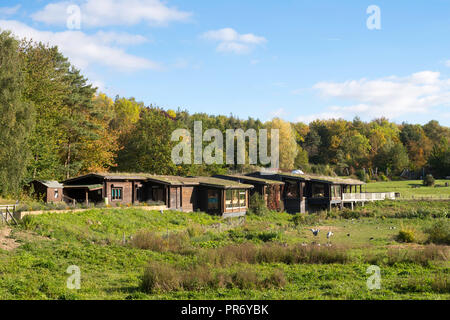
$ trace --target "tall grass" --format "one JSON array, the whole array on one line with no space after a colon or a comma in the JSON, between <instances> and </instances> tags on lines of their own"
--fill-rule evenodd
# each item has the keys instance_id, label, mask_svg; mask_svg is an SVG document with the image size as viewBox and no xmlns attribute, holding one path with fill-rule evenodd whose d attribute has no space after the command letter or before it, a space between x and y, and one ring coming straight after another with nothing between
<instances>
[{"instance_id":1,"label":"tall grass","mask_svg":"<svg viewBox=\"0 0 450 320\"><path fill-rule=\"evenodd\" d=\"M173 265L166 263L153 261L149 263L145 270L141 284L141 289L145 292L149 293L162 292L173 292L183 290L190 291L225 288L230 289L234 288L245 289L256 289L279 288L284 287L287 283L284 272L280 269L276 269L266 278L253 269L246 267L230 272L222 271L212 271L206 264L201 264L189 267L185 269L176 269Z\"/></svg>"}]
</instances>

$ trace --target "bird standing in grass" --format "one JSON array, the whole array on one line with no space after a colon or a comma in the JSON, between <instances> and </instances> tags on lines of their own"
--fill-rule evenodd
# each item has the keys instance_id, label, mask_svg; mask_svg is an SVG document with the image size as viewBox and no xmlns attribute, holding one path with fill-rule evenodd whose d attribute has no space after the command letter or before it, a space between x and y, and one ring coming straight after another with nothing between
<instances>
[{"instance_id":1,"label":"bird standing in grass","mask_svg":"<svg viewBox=\"0 0 450 320\"><path fill-rule=\"evenodd\" d=\"M335 234L331 231L330 230L327 234L327 239L330 240L330 238Z\"/></svg>"},{"instance_id":2,"label":"bird standing in grass","mask_svg":"<svg viewBox=\"0 0 450 320\"><path fill-rule=\"evenodd\" d=\"M317 237L320 231L319 229L310 229L310 230L313 234L316 238Z\"/></svg>"},{"instance_id":3,"label":"bird standing in grass","mask_svg":"<svg viewBox=\"0 0 450 320\"><path fill-rule=\"evenodd\" d=\"M326 236L327 236L327 239L330 245L331 242L331 238L334 234L331 230L329 231L328 232Z\"/></svg>"}]
</instances>

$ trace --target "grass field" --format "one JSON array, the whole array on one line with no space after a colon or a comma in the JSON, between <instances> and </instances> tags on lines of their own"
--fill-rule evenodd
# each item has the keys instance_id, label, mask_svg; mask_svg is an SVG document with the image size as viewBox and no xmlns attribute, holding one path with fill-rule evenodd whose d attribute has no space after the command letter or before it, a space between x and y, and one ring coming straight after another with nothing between
<instances>
[{"instance_id":1,"label":"grass field","mask_svg":"<svg viewBox=\"0 0 450 320\"><path fill-rule=\"evenodd\" d=\"M50 213L24 220L21 226L13 227L8 239L16 244L8 250L0 250L0 299L446 299L450 299L449 279L450 275L449 246L425 246L426 236L423 230L444 219L447 223L448 202L396 202L392 201L368 205L353 212L326 212L305 216L294 216L283 213L271 213L265 216L249 216L242 225L237 221L226 223L219 218L202 213L150 212L135 208L121 209L95 209L84 212L59 214ZM367 269L372 263L381 267L381 290L368 290L366 283L368 278ZM67 267L77 265L81 271L81 290L70 290L66 287ZM400 243L395 240L401 228L415 228L417 236L416 242L410 244ZM319 236L315 238L309 230L313 227L321 229ZM327 243L326 232L334 231L330 247ZM147 269L146 288L142 283Z\"/></svg>"},{"instance_id":2,"label":"grass field","mask_svg":"<svg viewBox=\"0 0 450 320\"><path fill-rule=\"evenodd\" d=\"M406 198L409 199L414 197L439 198L445 198L450 199L450 186L445 188L445 182L450 184L450 180L436 180L435 187L425 187L421 180L409 180L407 181L397 181L381 182L369 183L362 189L368 192L400 192L402 198Z\"/></svg>"}]
</instances>

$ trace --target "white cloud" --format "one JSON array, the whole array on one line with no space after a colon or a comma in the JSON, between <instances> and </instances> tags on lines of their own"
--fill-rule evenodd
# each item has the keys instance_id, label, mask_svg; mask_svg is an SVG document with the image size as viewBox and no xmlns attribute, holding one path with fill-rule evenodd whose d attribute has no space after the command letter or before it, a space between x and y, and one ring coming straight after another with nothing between
<instances>
[{"instance_id":1,"label":"white cloud","mask_svg":"<svg viewBox=\"0 0 450 320\"><path fill-rule=\"evenodd\" d=\"M240 34L232 28L224 28L224 29L208 31L201 35L202 38L213 41L219 42L217 49L217 51L222 52L229 52L239 54L245 54L250 52L255 46L264 44L268 41L263 37L257 36L253 34Z\"/></svg>"},{"instance_id":2,"label":"white cloud","mask_svg":"<svg viewBox=\"0 0 450 320\"><path fill-rule=\"evenodd\" d=\"M105 44L128 45L136 45L145 43L150 41L147 38L141 35L137 35L131 34L124 32L116 33L118 32L109 32L99 31L95 35L99 41Z\"/></svg>"},{"instance_id":3,"label":"white cloud","mask_svg":"<svg viewBox=\"0 0 450 320\"><path fill-rule=\"evenodd\" d=\"M13 7L0 7L0 15L4 16L8 16L16 14L19 10L20 10L21 6L20 4Z\"/></svg>"},{"instance_id":4,"label":"white cloud","mask_svg":"<svg viewBox=\"0 0 450 320\"><path fill-rule=\"evenodd\" d=\"M121 48L111 46L111 42L119 42L122 40L111 40L115 37L109 33L109 37L105 37L105 33L99 33L92 35L88 35L80 31L66 31L62 32L40 31L28 26L21 22L12 20L0 20L0 29L11 30L18 38L26 38L52 45L58 46L62 53L68 57L75 66L82 69L86 68L90 65L101 65L118 69L124 71L132 71L146 69L158 69L161 67L156 63L147 59L128 54ZM138 35L133 41L138 42L142 40Z\"/></svg>"},{"instance_id":5,"label":"white cloud","mask_svg":"<svg viewBox=\"0 0 450 320\"><path fill-rule=\"evenodd\" d=\"M351 115L360 115L366 117L379 117L383 116L393 119L412 114L425 114L436 107L443 106L448 106L450 101L450 79L442 79L439 72L423 71L404 77L393 76L374 80L361 79L348 81L339 83L335 82L319 82L312 88L319 91L321 95L327 98L333 98L341 100L348 101L348 105L336 105L329 107L327 111L323 115L347 117Z\"/></svg>"},{"instance_id":6,"label":"white cloud","mask_svg":"<svg viewBox=\"0 0 450 320\"><path fill-rule=\"evenodd\" d=\"M45 6L43 10L37 12L32 15L33 21L42 22L51 25L55 25L64 26L68 17L67 8L75 3L79 3L81 11L81 19L82 27L101 27L117 25L124 25L129 26L138 24L143 22L152 25L166 25L171 22L178 21L186 21L190 18L192 14L188 12L181 11L173 7L169 7L160 0L83 0L78 2L70 1L66 1L51 3Z\"/></svg>"}]
</instances>

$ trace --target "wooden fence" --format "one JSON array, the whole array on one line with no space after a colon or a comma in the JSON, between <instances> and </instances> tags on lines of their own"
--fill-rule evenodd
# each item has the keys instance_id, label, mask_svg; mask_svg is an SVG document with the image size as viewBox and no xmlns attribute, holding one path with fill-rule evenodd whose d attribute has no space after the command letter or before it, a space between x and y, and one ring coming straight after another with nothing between
<instances>
[{"instance_id":1,"label":"wooden fence","mask_svg":"<svg viewBox=\"0 0 450 320\"><path fill-rule=\"evenodd\" d=\"M17 221L14 216L16 209L16 205L4 205L0 206L0 219L2 224L6 223L8 225L12 223L18 224Z\"/></svg>"}]
</instances>

